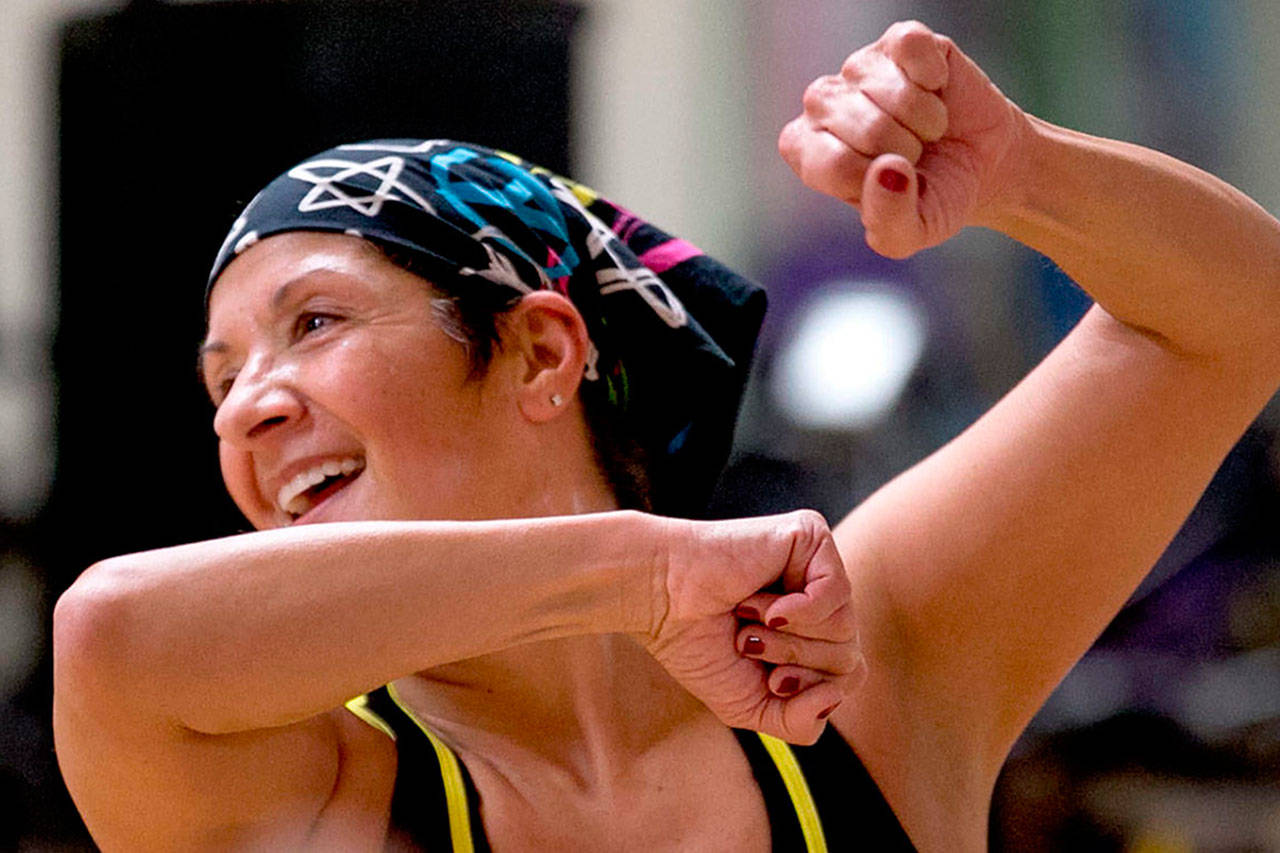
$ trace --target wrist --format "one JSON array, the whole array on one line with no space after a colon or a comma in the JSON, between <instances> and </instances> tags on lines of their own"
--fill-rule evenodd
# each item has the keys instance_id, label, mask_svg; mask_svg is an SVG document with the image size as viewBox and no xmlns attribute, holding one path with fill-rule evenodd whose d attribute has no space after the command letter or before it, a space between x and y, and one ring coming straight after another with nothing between
<instances>
[{"instance_id":1,"label":"wrist","mask_svg":"<svg viewBox=\"0 0 1280 853\"><path fill-rule=\"evenodd\" d=\"M989 190L979 201L968 224L994 229L1016 238L1023 224L1037 218L1036 211L1042 207L1038 201L1056 149L1063 129L1011 106L1016 112L1015 129L1012 133L1012 141L988 177Z\"/></svg>"},{"instance_id":2,"label":"wrist","mask_svg":"<svg viewBox=\"0 0 1280 853\"><path fill-rule=\"evenodd\" d=\"M676 520L625 509L596 516L598 525L587 531L587 543L597 554L598 577L602 585L598 599L602 606L596 609L587 630L591 633L621 633L632 634L643 640L654 635L665 617L668 605L667 580L670 563L670 527Z\"/></svg>"}]
</instances>

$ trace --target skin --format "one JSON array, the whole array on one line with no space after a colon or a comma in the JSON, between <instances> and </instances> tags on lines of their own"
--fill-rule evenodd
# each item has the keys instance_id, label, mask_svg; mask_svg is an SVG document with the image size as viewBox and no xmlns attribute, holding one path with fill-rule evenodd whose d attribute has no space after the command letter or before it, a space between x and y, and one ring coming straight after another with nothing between
<instances>
[{"instance_id":1,"label":"skin","mask_svg":"<svg viewBox=\"0 0 1280 853\"><path fill-rule=\"evenodd\" d=\"M742 725L811 743L828 720L856 749L921 850L983 850L990 789L1019 731L1160 555L1229 448L1280 383L1280 224L1238 192L1196 169L1145 149L1072 133L1022 114L951 41L914 22L896 25L806 92L803 113L782 132L779 150L806 183L859 209L872 248L898 258L945 240L967 223L996 228L1052 256L1100 303L1039 367L966 433L880 490L831 531L813 513L705 524L616 511L593 464L575 394L587 340L574 308L551 292L528 296L503 324L503 344L484 379L467 381L464 355L432 323L421 285L348 238L294 233L261 241L231 264L212 294L207 365L227 487L260 533L112 559L91 568L60 600L55 617L55 733L67 786L104 849L223 847L375 849L398 842L385 825L396 756L388 741L337 709L345 698L391 680L471 768L483 800L485 829L496 849L768 849L768 823L748 767L723 724ZM368 466L357 480L295 525L271 501L281 477L315 455L362 455ZM764 639L763 655L744 654L748 634ZM782 676L799 680L799 694L778 695ZM734 617L744 604L760 621Z\"/></svg>"}]
</instances>

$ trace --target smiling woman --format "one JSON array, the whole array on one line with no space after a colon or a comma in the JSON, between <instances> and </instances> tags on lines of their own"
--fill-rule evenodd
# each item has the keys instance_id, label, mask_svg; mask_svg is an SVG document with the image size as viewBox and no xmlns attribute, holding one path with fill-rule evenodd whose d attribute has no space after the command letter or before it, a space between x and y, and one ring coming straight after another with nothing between
<instances>
[{"instance_id":1,"label":"smiling woman","mask_svg":"<svg viewBox=\"0 0 1280 853\"><path fill-rule=\"evenodd\" d=\"M431 291L419 277L396 267L357 237L298 231L270 237L231 264L211 293L203 374L217 409L213 425L220 440L223 475L233 499L256 528L280 526L305 512L305 521L365 518L419 519L427 505L429 518L510 517L512 508L495 506L494 472L513 464L514 458L497 458L513 444L507 409L488 381L471 380L466 351L434 322ZM357 475L341 477L344 463Z\"/></svg>"},{"instance_id":2,"label":"smiling woman","mask_svg":"<svg viewBox=\"0 0 1280 853\"><path fill-rule=\"evenodd\" d=\"M257 532L108 560L90 568L57 604L55 721L62 772L97 841L106 849L237 847L269 849L892 849L983 850L992 783L1019 730L1155 561L1224 455L1280 381L1280 224L1228 185L1156 152L1065 131L1022 113L949 39L911 21L896 25L806 92L803 113L782 132L780 151L807 184L857 207L873 248L903 258L974 223L996 228L1049 254L1100 302L1055 352L965 434L879 491L831 531L815 512L708 523L677 518L703 502L725 454L764 301L759 291L711 259L587 189L506 154L445 140L364 142L323 152L271 182L235 223L211 274L203 361L227 487ZM632 511L600 441L636 449L655 513Z\"/></svg>"}]
</instances>

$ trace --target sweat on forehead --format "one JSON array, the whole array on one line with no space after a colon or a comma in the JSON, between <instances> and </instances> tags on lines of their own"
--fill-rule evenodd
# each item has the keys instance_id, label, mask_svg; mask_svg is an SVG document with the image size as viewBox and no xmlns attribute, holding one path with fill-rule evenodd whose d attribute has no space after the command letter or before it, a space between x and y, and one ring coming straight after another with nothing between
<instances>
[{"instance_id":1,"label":"sweat on forehead","mask_svg":"<svg viewBox=\"0 0 1280 853\"><path fill-rule=\"evenodd\" d=\"M655 462L654 491L680 495L660 509L687 514L698 513L725 459L765 303L763 290L691 246L599 196L595 191L503 152L449 140L379 140L335 147L298 164L268 184L238 217L217 255L206 290L206 305L214 282L236 256L261 239L290 231L320 231L361 237L410 262L413 270L427 279L488 296L484 301L495 305L541 288L566 294L582 314L593 344L582 393L600 395L625 415Z\"/></svg>"}]
</instances>

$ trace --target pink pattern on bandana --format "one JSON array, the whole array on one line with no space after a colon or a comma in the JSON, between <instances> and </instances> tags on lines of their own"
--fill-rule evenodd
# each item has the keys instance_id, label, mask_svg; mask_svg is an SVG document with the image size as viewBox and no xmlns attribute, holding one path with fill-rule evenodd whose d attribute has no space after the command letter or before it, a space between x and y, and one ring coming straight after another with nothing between
<instances>
[{"instance_id":1,"label":"pink pattern on bandana","mask_svg":"<svg viewBox=\"0 0 1280 853\"><path fill-rule=\"evenodd\" d=\"M550 280L553 289L563 295L568 296L569 280L569 276L565 275L555 279ZM560 264L561 260L560 256L551 247L547 247L547 257L546 268L550 269Z\"/></svg>"},{"instance_id":2,"label":"pink pattern on bandana","mask_svg":"<svg viewBox=\"0 0 1280 853\"><path fill-rule=\"evenodd\" d=\"M650 249L639 256L639 260L654 273L659 275L686 260L703 254L701 250L684 239L675 238Z\"/></svg>"}]
</instances>

